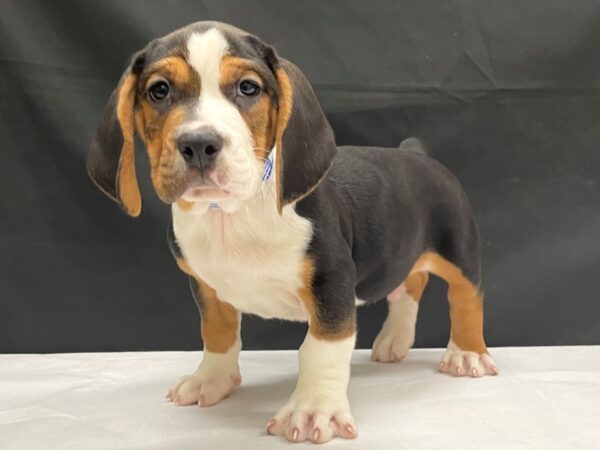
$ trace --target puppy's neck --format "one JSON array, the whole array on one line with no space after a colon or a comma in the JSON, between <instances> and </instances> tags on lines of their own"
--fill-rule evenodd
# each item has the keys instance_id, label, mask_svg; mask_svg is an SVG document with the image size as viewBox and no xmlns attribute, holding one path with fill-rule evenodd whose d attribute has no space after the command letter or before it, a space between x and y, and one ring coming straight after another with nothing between
<instances>
[{"instance_id":1,"label":"puppy's neck","mask_svg":"<svg viewBox=\"0 0 600 450\"><path fill-rule=\"evenodd\" d=\"M255 249L274 248L285 249L291 245L306 248L312 235L310 221L296 214L295 203L285 205L280 214L276 202L276 181L274 176L261 184L259 191L252 197L242 202L237 209L228 212L228 207L212 208L207 205L195 205L190 209L185 209L174 203L172 207L173 226L176 238L186 252L184 242L195 242L195 245L205 245L217 251L230 251L234 248L237 255L249 251L263 251Z\"/></svg>"}]
</instances>

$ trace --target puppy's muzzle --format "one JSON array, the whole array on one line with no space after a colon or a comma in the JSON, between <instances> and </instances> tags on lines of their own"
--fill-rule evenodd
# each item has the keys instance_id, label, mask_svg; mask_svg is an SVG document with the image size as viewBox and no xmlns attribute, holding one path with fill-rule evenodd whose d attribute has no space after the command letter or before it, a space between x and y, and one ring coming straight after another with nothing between
<instances>
[{"instance_id":1,"label":"puppy's muzzle","mask_svg":"<svg viewBox=\"0 0 600 450\"><path fill-rule=\"evenodd\" d=\"M212 169L214 166L217 158L223 147L223 140L221 136L213 130L209 129L205 129L192 132L188 132L179 137L177 144L178 149L187 165L194 168L205 171Z\"/></svg>"}]
</instances>

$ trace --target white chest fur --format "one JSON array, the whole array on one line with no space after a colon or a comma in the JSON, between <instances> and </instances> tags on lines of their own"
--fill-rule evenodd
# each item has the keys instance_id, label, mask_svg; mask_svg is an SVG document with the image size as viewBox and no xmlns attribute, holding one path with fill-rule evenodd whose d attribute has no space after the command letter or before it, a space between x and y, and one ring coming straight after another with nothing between
<instances>
[{"instance_id":1,"label":"white chest fur","mask_svg":"<svg viewBox=\"0 0 600 450\"><path fill-rule=\"evenodd\" d=\"M218 297L243 312L255 314L267 318L278 318L303 321L307 320L307 312L296 294L301 285L301 274L307 249L312 233L312 226L309 221L297 215L292 206L285 207L281 216L277 213L274 202L264 201L260 196L235 212L227 213L220 209L211 209L202 212L184 211L175 204L172 209L174 231L177 242L189 266L202 280L215 289Z\"/></svg>"}]
</instances>

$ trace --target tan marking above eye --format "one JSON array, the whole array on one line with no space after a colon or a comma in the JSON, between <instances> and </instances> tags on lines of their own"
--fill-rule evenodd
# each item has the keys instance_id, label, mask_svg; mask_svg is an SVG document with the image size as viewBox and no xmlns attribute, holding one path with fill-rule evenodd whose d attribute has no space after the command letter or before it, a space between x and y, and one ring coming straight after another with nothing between
<instances>
[{"instance_id":1,"label":"tan marking above eye","mask_svg":"<svg viewBox=\"0 0 600 450\"><path fill-rule=\"evenodd\" d=\"M250 60L229 55L225 55L222 59L220 65L220 77L219 82L220 86L229 86L243 79L249 79L257 83L262 90L264 84L262 79L255 70L256 63Z\"/></svg>"},{"instance_id":2,"label":"tan marking above eye","mask_svg":"<svg viewBox=\"0 0 600 450\"><path fill-rule=\"evenodd\" d=\"M197 73L189 65L183 57L179 56L170 56L154 63L142 77L144 89L143 94L145 96L151 86L158 81L166 81L172 89L176 89L179 98L184 97L200 95L201 81Z\"/></svg>"},{"instance_id":3,"label":"tan marking above eye","mask_svg":"<svg viewBox=\"0 0 600 450\"><path fill-rule=\"evenodd\" d=\"M254 82L262 89L264 88L262 80L256 73L250 70L249 70L242 73L239 80L250 80Z\"/></svg>"},{"instance_id":4,"label":"tan marking above eye","mask_svg":"<svg viewBox=\"0 0 600 450\"><path fill-rule=\"evenodd\" d=\"M266 95L255 96L255 100L248 107L240 108L240 113L246 124L251 134L256 157L261 160L265 160L275 140L275 126L277 115L277 111L270 96ZM221 88L235 86L242 80L253 80L261 89L264 89L264 83L260 75L255 71L257 64L253 61L229 55L225 55L222 59L220 65L220 75L219 84Z\"/></svg>"}]
</instances>

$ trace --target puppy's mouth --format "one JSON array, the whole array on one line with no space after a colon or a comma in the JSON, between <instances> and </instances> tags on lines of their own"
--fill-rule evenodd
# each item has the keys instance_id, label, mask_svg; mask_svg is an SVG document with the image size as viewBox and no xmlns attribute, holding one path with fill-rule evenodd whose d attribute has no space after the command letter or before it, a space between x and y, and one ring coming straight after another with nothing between
<instances>
[{"instance_id":1,"label":"puppy's mouth","mask_svg":"<svg viewBox=\"0 0 600 450\"><path fill-rule=\"evenodd\" d=\"M181 196L182 199L189 202L200 201L211 201L227 199L231 197L232 193L227 186L221 183L215 171L213 169L209 174L201 176L198 180L192 183L184 192Z\"/></svg>"},{"instance_id":2,"label":"puppy's mouth","mask_svg":"<svg viewBox=\"0 0 600 450\"><path fill-rule=\"evenodd\" d=\"M190 202L192 201L213 200L221 200L230 197L230 192L211 185L203 185L195 187L189 188L185 191L181 197L183 199Z\"/></svg>"}]
</instances>

